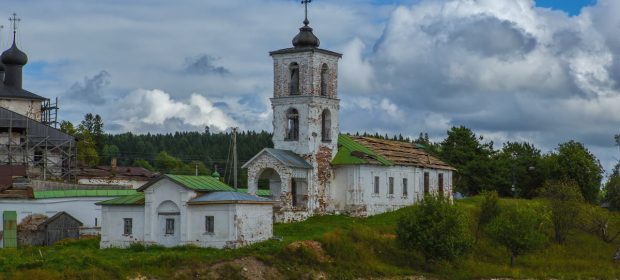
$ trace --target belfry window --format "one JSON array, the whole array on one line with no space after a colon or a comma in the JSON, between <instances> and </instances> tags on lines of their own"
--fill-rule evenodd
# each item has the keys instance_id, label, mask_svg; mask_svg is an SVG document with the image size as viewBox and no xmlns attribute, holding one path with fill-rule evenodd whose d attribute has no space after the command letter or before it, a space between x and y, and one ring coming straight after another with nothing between
<instances>
[{"instance_id":1,"label":"belfry window","mask_svg":"<svg viewBox=\"0 0 620 280\"><path fill-rule=\"evenodd\" d=\"M329 110L325 109L322 114L321 118L322 122L322 127L321 131L322 141L328 142L331 141L331 114Z\"/></svg>"},{"instance_id":2,"label":"belfry window","mask_svg":"<svg viewBox=\"0 0 620 280\"><path fill-rule=\"evenodd\" d=\"M286 128L286 135L285 140L291 141L295 141L299 139L299 115L297 110L293 108L292 108L288 110L286 115L287 119Z\"/></svg>"},{"instance_id":3,"label":"belfry window","mask_svg":"<svg viewBox=\"0 0 620 280\"><path fill-rule=\"evenodd\" d=\"M293 62L289 67L290 71L290 84L289 89L290 95L299 95L300 93L300 77L299 66L297 63Z\"/></svg>"},{"instance_id":4,"label":"belfry window","mask_svg":"<svg viewBox=\"0 0 620 280\"><path fill-rule=\"evenodd\" d=\"M323 64L321 71L321 96L327 96L328 94L328 81L327 83L328 77L328 68L327 64Z\"/></svg>"}]
</instances>

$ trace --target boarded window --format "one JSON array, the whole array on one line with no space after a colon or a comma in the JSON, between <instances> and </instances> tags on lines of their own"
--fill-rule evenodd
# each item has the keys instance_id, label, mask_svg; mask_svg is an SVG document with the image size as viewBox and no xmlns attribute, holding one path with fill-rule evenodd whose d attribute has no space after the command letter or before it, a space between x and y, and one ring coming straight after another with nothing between
<instances>
[{"instance_id":1,"label":"boarded window","mask_svg":"<svg viewBox=\"0 0 620 280\"><path fill-rule=\"evenodd\" d=\"M165 234L174 234L175 232L175 228L174 230L175 225L174 224L175 220L173 219L166 219L166 223Z\"/></svg>"},{"instance_id":2,"label":"boarded window","mask_svg":"<svg viewBox=\"0 0 620 280\"><path fill-rule=\"evenodd\" d=\"M132 218L124 218L124 235L131 235L132 233Z\"/></svg>"},{"instance_id":3,"label":"boarded window","mask_svg":"<svg viewBox=\"0 0 620 280\"><path fill-rule=\"evenodd\" d=\"M394 193L394 177L389 177L388 182L388 193L389 195L393 195Z\"/></svg>"},{"instance_id":4,"label":"boarded window","mask_svg":"<svg viewBox=\"0 0 620 280\"><path fill-rule=\"evenodd\" d=\"M429 191L430 183L430 177L428 172L425 172L424 175L424 194L429 194L430 190Z\"/></svg>"},{"instance_id":5,"label":"boarded window","mask_svg":"<svg viewBox=\"0 0 620 280\"><path fill-rule=\"evenodd\" d=\"M290 71L290 87L289 89L290 95L299 95L300 93L300 80L299 65L296 63L291 63L290 67L289 65Z\"/></svg>"},{"instance_id":6,"label":"boarded window","mask_svg":"<svg viewBox=\"0 0 620 280\"><path fill-rule=\"evenodd\" d=\"M299 114L297 110L293 108L292 108L287 111L287 120L286 135L285 140L294 141L298 140L299 138Z\"/></svg>"},{"instance_id":7,"label":"boarded window","mask_svg":"<svg viewBox=\"0 0 620 280\"><path fill-rule=\"evenodd\" d=\"M403 178L402 181L402 190L403 196L407 196L408 194L408 180L407 178Z\"/></svg>"},{"instance_id":8,"label":"boarded window","mask_svg":"<svg viewBox=\"0 0 620 280\"><path fill-rule=\"evenodd\" d=\"M206 216L205 219L205 232L208 233L214 233L214 216Z\"/></svg>"},{"instance_id":9,"label":"boarded window","mask_svg":"<svg viewBox=\"0 0 620 280\"><path fill-rule=\"evenodd\" d=\"M379 185L380 181L379 176L375 176L374 179L374 194L379 194Z\"/></svg>"},{"instance_id":10,"label":"boarded window","mask_svg":"<svg viewBox=\"0 0 620 280\"><path fill-rule=\"evenodd\" d=\"M438 185L439 193L442 194L444 193L444 178L442 173L438 174Z\"/></svg>"},{"instance_id":11,"label":"boarded window","mask_svg":"<svg viewBox=\"0 0 620 280\"><path fill-rule=\"evenodd\" d=\"M323 64L321 71L321 96L327 96L328 94L328 68L327 64Z\"/></svg>"},{"instance_id":12,"label":"boarded window","mask_svg":"<svg viewBox=\"0 0 620 280\"><path fill-rule=\"evenodd\" d=\"M329 110L325 109L322 114L322 128L321 133L322 137L322 141L327 142L331 141L331 114Z\"/></svg>"}]
</instances>

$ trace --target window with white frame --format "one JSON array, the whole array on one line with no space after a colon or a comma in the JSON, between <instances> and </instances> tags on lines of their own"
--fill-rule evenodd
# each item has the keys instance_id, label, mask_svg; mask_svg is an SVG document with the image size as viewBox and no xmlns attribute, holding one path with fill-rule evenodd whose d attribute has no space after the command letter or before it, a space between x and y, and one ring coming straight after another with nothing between
<instances>
[{"instance_id":1,"label":"window with white frame","mask_svg":"<svg viewBox=\"0 0 620 280\"><path fill-rule=\"evenodd\" d=\"M407 178L403 178L402 181L402 190L403 196L407 196L408 194L408 180Z\"/></svg>"},{"instance_id":2,"label":"window with white frame","mask_svg":"<svg viewBox=\"0 0 620 280\"><path fill-rule=\"evenodd\" d=\"M375 176L374 179L374 194L379 194L380 184L379 186L380 182L379 176Z\"/></svg>"},{"instance_id":3,"label":"window with white frame","mask_svg":"<svg viewBox=\"0 0 620 280\"><path fill-rule=\"evenodd\" d=\"M214 216L206 216L205 219L205 232L210 234L214 233Z\"/></svg>"},{"instance_id":4,"label":"window with white frame","mask_svg":"<svg viewBox=\"0 0 620 280\"><path fill-rule=\"evenodd\" d=\"M174 234L175 230L174 219L168 218L170 219L166 219L166 223L165 234Z\"/></svg>"},{"instance_id":5,"label":"window with white frame","mask_svg":"<svg viewBox=\"0 0 620 280\"><path fill-rule=\"evenodd\" d=\"M124 235L131 235L132 233L132 218L124 218Z\"/></svg>"},{"instance_id":6,"label":"window with white frame","mask_svg":"<svg viewBox=\"0 0 620 280\"><path fill-rule=\"evenodd\" d=\"M393 195L394 193L394 177L389 177L388 180L388 195Z\"/></svg>"}]
</instances>

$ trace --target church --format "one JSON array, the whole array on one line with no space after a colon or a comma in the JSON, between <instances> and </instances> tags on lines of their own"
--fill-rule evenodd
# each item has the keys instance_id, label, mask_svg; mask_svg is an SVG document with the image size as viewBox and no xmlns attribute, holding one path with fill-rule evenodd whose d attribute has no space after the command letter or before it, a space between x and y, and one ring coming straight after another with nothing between
<instances>
[{"instance_id":1,"label":"church","mask_svg":"<svg viewBox=\"0 0 620 280\"><path fill-rule=\"evenodd\" d=\"M304 24L292 41L292 47L270 52L274 67L274 94L271 100L273 115L273 148L264 149L243 165L248 170L248 188L250 194L254 194L260 189L270 189L274 202L274 222L287 222L303 220L313 215L330 214L346 214L356 216L374 215L414 204L426 194L432 193L452 196L452 177L455 169L411 143L339 134L338 63L343 54L320 48L320 42L309 25L306 6L306 17Z\"/></svg>"}]
</instances>

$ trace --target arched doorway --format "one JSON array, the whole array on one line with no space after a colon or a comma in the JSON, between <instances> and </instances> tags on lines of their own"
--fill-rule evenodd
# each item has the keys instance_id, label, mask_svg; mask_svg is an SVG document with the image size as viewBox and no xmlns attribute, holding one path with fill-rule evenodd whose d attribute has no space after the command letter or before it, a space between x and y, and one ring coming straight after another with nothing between
<instances>
[{"instance_id":1,"label":"arched doorway","mask_svg":"<svg viewBox=\"0 0 620 280\"><path fill-rule=\"evenodd\" d=\"M281 196L282 190L282 182L280 176L275 169L269 168L265 168L260 174L258 178L258 189L266 189L270 190L271 194L271 199L279 201Z\"/></svg>"},{"instance_id":2,"label":"arched doorway","mask_svg":"<svg viewBox=\"0 0 620 280\"><path fill-rule=\"evenodd\" d=\"M181 226L180 211L178 207L174 202L168 200L163 202L159 205L157 209L158 217L158 243L166 247L173 247L179 245L180 241L180 234Z\"/></svg>"}]
</instances>

